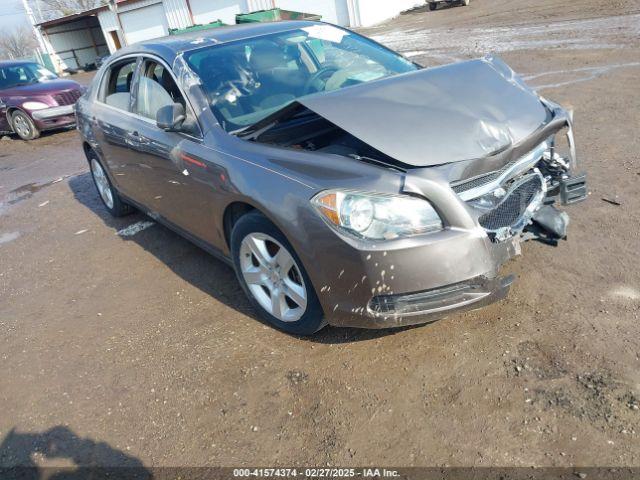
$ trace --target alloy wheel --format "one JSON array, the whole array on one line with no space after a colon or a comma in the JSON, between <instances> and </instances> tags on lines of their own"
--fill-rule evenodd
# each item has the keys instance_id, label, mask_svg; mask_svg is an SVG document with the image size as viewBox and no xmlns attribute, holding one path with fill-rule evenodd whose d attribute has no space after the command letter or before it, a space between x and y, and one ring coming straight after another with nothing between
<instances>
[{"instance_id":1,"label":"alloy wheel","mask_svg":"<svg viewBox=\"0 0 640 480\"><path fill-rule=\"evenodd\" d=\"M22 138L29 138L31 135L31 128L25 118L21 115L15 115L13 118L13 127L16 133Z\"/></svg>"},{"instance_id":2,"label":"alloy wheel","mask_svg":"<svg viewBox=\"0 0 640 480\"><path fill-rule=\"evenodd\" d=\"M105 204L109 209L113 209L114 205L113 193L107 177L102 167L99 162L95 159L91 159L91 169L94 180L100 195Z\"/></svg>"},{"instance_id":3,"label":"alloy wheel","mask_svg":"<svg viewBox=\"0 0 640 480\"><path fill-rule=\"evenodd\" d=\"M249 234L242 240L240 248L240 265L243 278L253 296L264 309L279 320L285 322L294 322L300 319L304 314L306 309L308 296L304 280L300 269L291 253L279 242L267 234L255 232Z\"/></svg>"}]
</instances>

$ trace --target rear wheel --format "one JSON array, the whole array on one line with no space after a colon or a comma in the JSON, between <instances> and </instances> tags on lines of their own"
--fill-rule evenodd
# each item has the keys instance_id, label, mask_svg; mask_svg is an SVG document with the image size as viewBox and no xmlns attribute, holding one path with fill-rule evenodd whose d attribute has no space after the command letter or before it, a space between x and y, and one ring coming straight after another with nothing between
<instances>
[{"instance_id":1,"label":"rear wheel","mask_svg":"<svg viewBox=\"0 0 640 480\"><path fill-rule=\"evenodd\" d=\"M16 110L11 116L12 127L15 133L23 140L34 140L40 136L40 132L33 122L30 117L20 110Z\"/></svg>"},{"instance_id":2,"label":"rear wheel","mask_svg":"<svg viewBox=\"0 0 640 480\"><path fill-rule=\"evenodd\" d=\"M121 200L117 192L113 187L102 165L95 154L91 153L89 156L90 167L93 179L101 199L104 205L111 214L116 217L127 215L133 211L132 207Z\"/></svg>"},{"instance_id":3,"label":"rear wheel","mask_svg":"<svg viewBox=\"0 0 640 480\"><path fill-rule=\"evenodd\" d=\"M258 212L251 212L240 218L234 226L231 236L231 251L238 280L249 299L262 318L281 330L294 334L307 335L315 333L326 325L323 312L310 280L294 250L283 234L265 216Z\"/></svg>"},{"instance_id":4,"label":"rear wheel","mask_svg":"<svg viewBox=\"0 0 640 480\"><path fill-rule=\"evenodd\" d=\"M437 3L435 2L430 2L429 5L429 10L432 11L436 10L437 7Z\"/></svg>"}]
</instances>

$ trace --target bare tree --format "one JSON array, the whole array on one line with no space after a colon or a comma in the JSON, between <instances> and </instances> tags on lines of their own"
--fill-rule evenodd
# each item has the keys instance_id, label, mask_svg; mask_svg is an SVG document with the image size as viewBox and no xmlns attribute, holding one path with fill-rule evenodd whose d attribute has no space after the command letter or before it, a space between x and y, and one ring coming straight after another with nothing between
<instances>
[{"instance_id":1,"label":"bare tree","mask_svg":"<svg viewBox=\"0 0 640 480\"><path fill-rule=\"evenodd\" d=\"M89 10L107 3L107 0L31 0L32 5L36 2L40 3L33 10L42 12L42 16L45 18L52 18L69 15L83 11Z\"/></svg>"},{"instance_id":2,"label":"bare tree","mask_svg":"<svg viewBox=\"0 0 640 480\"><path fill-rule=\"evenodd\" d=\"M25 25L21 25L11 30L0 32L0 57L19 58L32 56L37 46L37 42L34 36L32 29Z\"/></svg>"}]
</instances>

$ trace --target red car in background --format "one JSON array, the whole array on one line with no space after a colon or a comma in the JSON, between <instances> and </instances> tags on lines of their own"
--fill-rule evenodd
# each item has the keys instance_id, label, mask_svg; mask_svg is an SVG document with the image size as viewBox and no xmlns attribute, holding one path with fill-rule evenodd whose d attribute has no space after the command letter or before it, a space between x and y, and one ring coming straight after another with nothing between
<instances>
[{"instance_id":1,"label":"red car in background","mask_svg":"<svg viewBox=\"0 0 640 480\"><path fill-rule=\"evenodd\" d=\"M56 75L37 63L26 61L1 61L0 66L0 133L15 133L24 140L31 140L39 137L42 131L72 126L75 124L74 105L86 89L75 81L59 79Z\"/></svg>"}]
</instances>

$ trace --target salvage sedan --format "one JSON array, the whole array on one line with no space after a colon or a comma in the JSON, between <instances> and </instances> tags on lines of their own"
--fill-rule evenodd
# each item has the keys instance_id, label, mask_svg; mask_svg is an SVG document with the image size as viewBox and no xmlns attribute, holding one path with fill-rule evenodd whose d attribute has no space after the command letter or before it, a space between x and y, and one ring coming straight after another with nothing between
<instances>
[{"instance_id":1,"label":"salvage sedan","mask_svg":"<svg viewBox=\"0 0 640 480\"><path fill-rule=\"evenodd\" d=\"M581 201L586 195L585 176L577 175L571 113L534 93L501 59L486 58L425 69L380 45L351 31L318 22L284 22L226 27L195 36L172 37L127 47L108 59L77 106L77 122L96 187L106 208L116 217L137 208L233 266L238 279L256 311L274 326L295 334L312 334L327 325L379 328L424 323L464 309L475 309L505 297L513 280L499 275L501 264L520 252L521 241L535 238L553 245L565 237L569 217L553 205Z\"/></svg>"}]
</instances>

